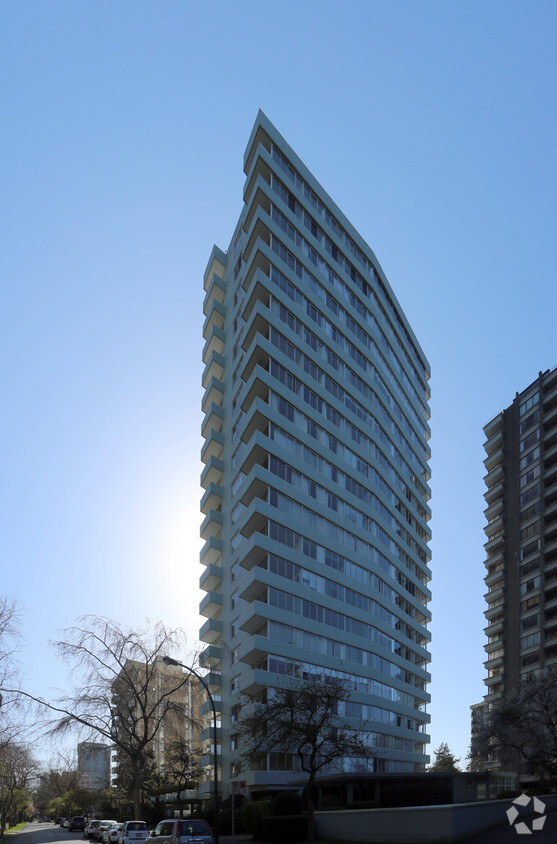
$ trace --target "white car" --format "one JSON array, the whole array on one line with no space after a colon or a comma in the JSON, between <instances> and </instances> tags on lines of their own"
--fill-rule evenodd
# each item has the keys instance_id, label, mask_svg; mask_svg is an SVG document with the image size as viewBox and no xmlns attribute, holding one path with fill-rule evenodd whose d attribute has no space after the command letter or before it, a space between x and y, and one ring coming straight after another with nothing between
<instances>
[{"instance_id":1,"label":"white car","mask_svg":"<svg viewBox=\"0 0 557 844\"><path fill-rule=\"evenodd\" d=\"M118 822L115 821L111 824L103 829L102 836L102 843L107 844L111 841L110 836L111 832L119 826Z\"/></svg>"},{"instance_id":2,"label":"white car","mask_svg":"<svg viewBox=\"0 0 557 844\"><path fill-rule=\"evenodd\" d=\"M118 823L114 820L102 820L98 827L96 827L93 833L93 837L99 842L103 842L104 836L105 831L109 829L113 824Z\"/></svg>"},{"instance_id":3,"label":"white car","mask_svg":"<svg viewBox=\"0 0 557 844\"><path fill-rule=\"evenodd\" d=\"M149 829L147 823L143 821L134 820L125 822L119 833L118 844L135 844L135 842L145 841L149 836Z\"/></svg>"},{"instance_id":4,"label":"white car","mask_svg":"<svg viewBox=\"0 0 557 844\"><path fill-rule=\"evenodd\" d=\"M124 825L121 823L116 823L111 826L108 831L107 844L117 844L119 839L119 835Z\"/></svg>"}]
</instances>

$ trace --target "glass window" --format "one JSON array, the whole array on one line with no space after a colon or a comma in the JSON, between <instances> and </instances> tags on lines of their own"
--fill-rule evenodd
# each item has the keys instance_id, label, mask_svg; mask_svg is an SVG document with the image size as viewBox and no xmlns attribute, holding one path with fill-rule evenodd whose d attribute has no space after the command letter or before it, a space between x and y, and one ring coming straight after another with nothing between
<instances>
[{"instance_id":1,"label":"glass window","mask_svg":"<svg viewBox=\"0 0 557 844\"><path fill-rule=\"evenodd\" d=\"M538 404L539 398L539 393L536 392L520 405L519 412L521 417L526 413L533 407Z\"/></svg>"}]
</instances>

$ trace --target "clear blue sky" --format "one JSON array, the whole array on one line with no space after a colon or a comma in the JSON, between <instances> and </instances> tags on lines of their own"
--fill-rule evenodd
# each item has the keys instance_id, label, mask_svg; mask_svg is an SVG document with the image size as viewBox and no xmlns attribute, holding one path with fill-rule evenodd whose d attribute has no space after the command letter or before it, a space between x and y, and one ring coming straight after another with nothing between
<instances>
[{"instance_id":1,"label":"clear blue sky","mask_svg":"<svg viewBox=\"0 0 557 844\"><path fill-rule=\"evenodd\" d=\"M187 629L189 649L197 647L198 617L202 305L202 276L213 242L226 249L241 206L243 152L258 108L263 109L375 251L432 365L432 555L432 751L443 740L462 758L469 745L469 706L483 695L483 506L483 425L539 374L557 364L555 296L557 6L552 2L339 2L229 2L4 0L0 4L1 365L2 369L0 545L1 589L20 603L27 645L20 657L28 689L48 697L69 681L48 650L48 640L82 613L97 613L140 626L146 617Z\"/></svg>"}]
</instances>

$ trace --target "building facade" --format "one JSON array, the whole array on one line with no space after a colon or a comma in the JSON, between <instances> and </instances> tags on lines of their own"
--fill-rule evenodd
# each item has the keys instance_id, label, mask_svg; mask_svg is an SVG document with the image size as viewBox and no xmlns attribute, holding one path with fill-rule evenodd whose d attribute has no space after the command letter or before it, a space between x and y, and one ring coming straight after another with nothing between
<instances>
[{"instance_id":1,"label":"building facade","mask_svg":"<svg viewBox=\"0 0 557 844\"><path fill-rule=\"evenodd\" d=\"M406 772L423 770L427 761L429 602L429 365L372 251L267 118L260 111L244 154L244 206L227 252L214 246L204 278L203 468L201 586L206 593L199 610L206 620L199 633L205 648L201 656L220 715L218 750L223 793L232 781L252 795L300 779L294 758L270 752L257 770L246 770L235 729L243 695L313 677L345 678L352 690L341 714L357 729L364 723L373 759L344 759L345 771ZM209 796L212 758L210 706L203 708L206 773L200 792Z\"/></svg>"},{"instance_id":2,"label":"building facade","mask_svg":"<svg viewBox=\"0 0 557 844\"><path fill-rule=\"evenodd\" d=\"M515 687L525 674L557 664L557 368L543 373L521 393L517 393L512 404L496 416L485 426L486 508L486 602L486 683L485 710L504 693Z\"/></svg>"},{"instance_id":3,"label":"building facade","mask_svg":"<svg viewBox=\"0 0 557 844\"><path fill-rule=\"evenodd\" d=\"M147 763L153 770L170 778L181 766L180 756L185 756L188 752L195 756L199 750L199 730L195 716L200 704L198 681L190 674L184 673L181 667L165 664L162 657L148 663L128 659L112 687L112 701L115 718L113 725L116 737L122 737L125 743L137 749L147 739L144 750ZM129 754L123 753L116 747L115 752L115 773L118 780L124 783L128 775Z\"/></svg>"},{"instance_id":4,"label":"building facade","mask_svg":"<svg viewBox=\"0 0 557 844\"><path fill-rule=\"evenodd\" d=\"M80 787L88 789L97 789L110 787L111 783L111 760L112 748L108 745L92 742L82 742L77 745L78 757L78 770Z\"/></svg>"}]
</instances>

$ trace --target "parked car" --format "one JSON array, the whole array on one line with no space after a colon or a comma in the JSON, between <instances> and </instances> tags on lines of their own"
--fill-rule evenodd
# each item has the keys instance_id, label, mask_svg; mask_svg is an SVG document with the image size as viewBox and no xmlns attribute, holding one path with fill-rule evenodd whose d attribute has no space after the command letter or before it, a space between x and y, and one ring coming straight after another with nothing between
<instances>
[{"instance_id":1,"label":"parked car","mask_svg":"<svg viewBox=\"0 0 557 844\"><path fill-rule=\"evenodd\" d=\"M122 826L122 828L119 833L118 844L133 844L133 842L144 841L149 837L149 829L147 823L143 821L132 820L134 821L126 821Z\"/></svg>"},{"instance_id":2,"label":"parked car","mask_svg":"<svg viewBox=\"0 0 557 844\"><path fill-rule=\"evenodd\" d=\"M109 844L110 838L110 834L115 828L119 826L118 822L114 821L103 830L102 835L102 844Z\"/></svg>"},{"instance_id":3,"label":"parked car","mask_svg":"<svg viewBox=\"0 0 557 844\"><path fill-rule=\"evenodd\" d=\"M64 819L62 817L58 817L57 819L56 817L55 823L56 825L60 825L62 824Z\"/></svg>"},{"instance_id":4,"label":"parked car","mask_svg":"<svg viewBox=\"0 0 557 844\"><path fill-rule=\"evenodd\" d=\"M64 819L61 825L64 828L68 828L71 821L71 818L69 817Z\"/></svg>"},{"instance_id":5,"label":"parked car","mask_svg":"<svg viewBox=\"0 0 557 844\"><path fill-rule=\"evenodd\" d=\"M184 820L172 819L162 821L157 825L152 834L157 840L157 844L198 844L214 844L214 839L209 825L205 820L190 819Z\"/></svg>"},{"instance_id":6,"label":"parked car","mask_svg":"<svg viewBox=\"0 0 557 844\"><path fill-rule=\"evenodd\" d=\"M86 821L84 817L80 816L75 816L70 819L70 822L68 828L69 831L78 830L83 831L86 825Z\"/></svg>"},{"instance_id":7,"label":"parked car","mask_svg":"<svg viewBox=\"0 0 557 844\"><path fill-rule=\"evenodd\" d=\"M99 826L94 829L93 835L94 839L100 842L104 841L103 840L103 835L106 829L117 821L113 820L101 820Z\"/></svg>"},{"instance_id":8,"label":"parked car","mask_svg":"<svg viewBox=\"0 0 557 844\"><path fill-rule=\"evenodd\" d=\"M113 824L108 833L107 844L117 844L119 839L119 835L123 828L124 824L122 823Z\"/></svg>"},{"instance_id":9,"label":"parked car","mask_svg":"<svg viewBox=\"0 0 557 844\"><path fill-rule=\"evenodd\" d=\"M101 824L101 820L96 819L92 819L85 826L83 834L85 838L89 839L94 837L94 830Z\"/></svg>"}]
</instances>

